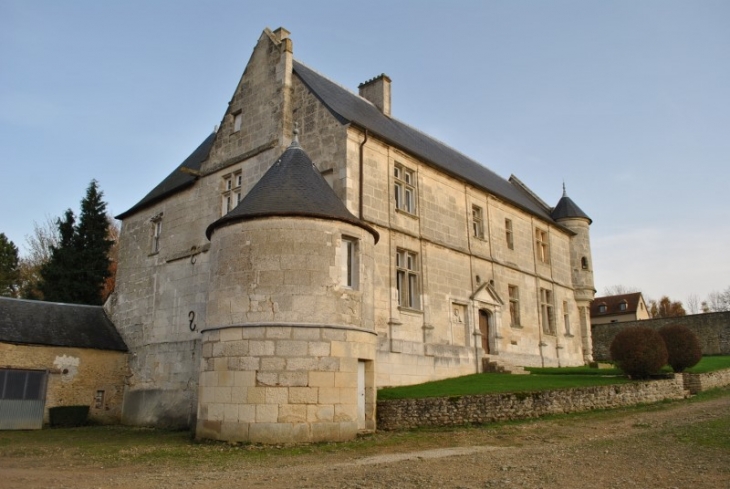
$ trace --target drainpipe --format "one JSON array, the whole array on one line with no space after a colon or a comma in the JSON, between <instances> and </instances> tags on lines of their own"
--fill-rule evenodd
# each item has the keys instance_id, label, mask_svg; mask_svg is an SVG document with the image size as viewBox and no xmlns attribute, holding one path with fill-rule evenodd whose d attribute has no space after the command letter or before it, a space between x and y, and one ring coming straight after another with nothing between
<instances>
[{"instance_id":1,"label":"drainpipe","mask_svg":"<svg viewBox=\"0 0 730 489\"><path fill-rule=\"evenodd\" d=\"M364 139L359 147L359 194L358 215L359 219L363 220L363 189L364 185L363 181L364 163L364 146L368 140L368 131L366 128L364 131Z\"/></svg>"}]
</instances>

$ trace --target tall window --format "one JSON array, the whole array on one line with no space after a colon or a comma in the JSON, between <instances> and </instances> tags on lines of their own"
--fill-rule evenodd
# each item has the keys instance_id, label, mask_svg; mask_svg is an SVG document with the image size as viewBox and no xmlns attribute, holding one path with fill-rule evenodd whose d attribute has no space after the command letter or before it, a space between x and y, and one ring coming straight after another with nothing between
<instances>
[{"instance_id":1,"label":"tall window","mask_svg":"<svg viewBox=\"0 0 730 489\"><path fill-rule=\"evenodd\" d=\"M160 250L160 241L162 230L162 216L158 215L151 219L152 228L151 229L151 253L158 253Z\"/></svg>"},{"instance_id":2,"label":"tall window","mask_svg":"<svg viewBox=\"0 0 730 489\"><path fill-rule=\"evenodd\" d=\"M414 309L420 309L420 289L419 285L420 279L419 268L417 262L417 257L416 253L410 251L398 249L396 256L396 263L397 273L396 280L399 305L403 307Z\"/></svg>"},{"instance_id":3,"label":"tall window","mask_svg":"<svg viewBox=\"0 0 730 489\"><path fill-rule=\"evenodd\" d=\"M484 239L484 233L483 212L482 208L473 204L472 209L472 226L473 236L480 239Z\"/></svg>"},{"instance_id":4,"label":"tall window","mask_svg":"<svg viewBox=\"0 0 730 489\"><path fill-rule=\"evenodd\" d=\"M357 244L357 240L354 238L343 236L341 242L341 254L342 258L341 267L341 282L342 286L354 289L357 289L358 277Z\"/></svg>"},{"instance_id":5,"label":"tall window","mask_svg":"<svg viewBox=\"0 0 730 489\"><path fill-rule=\"evenodd\" d=\"M536 249L539 262L545 263L549 263L549 257L548 236L546 231L539 229L535 229Z\"/></svg>"},{"instance_id":6,"label":"tall window","mask_svg":"<svg viewBox=\"0 0 730 489\"><path fill-rule=\"evenodd\" d=\"M239 112L236 114L234 114L234 132L240 131L242 126L242 114L243 113Z\"/></svg>"},{"instance_id":7,"label":"tall window","mask_svg":"<svg viewBox=\"0 0 730 489\"><path fill-rule=\"evenodd\" d=\"M222 196L221 215L225 215L236 207L242 199L241 189L242 181L242 175L240 171L236 173L224 176L223 183L224 186Z\"/></svg>"},{"instance_id":8,"label":"tall window","mask_svg":"<svg viewBox=\"0 0 730 489\"><path fill-rule=\"evenodd\" d=\"M509 285L508 288L510 306L511 326L515 327L520 326L520 317L519 294L519 290L517 286Z\"/></svg>"},{"instance_id":9,"label":"tall window","mask_svg":"<svg viewBox=\"0 0 730 489\"><path fill-rule=\"evenodd\" d=\"M514 248L514 240L512 222L510 219L505 219L505 226L506 240L507 246L508 248L513 250Z\"/></svg>"},{"instance_id":10,"label":"tall window","mask_svg":"<svg viewBox=\"0 0 730 489\"><path fill-rule=\"evenodd\" d=\"M416 195L415 186L415 175L413 171L400 165L396 164L394 167L394 189L396 205L397 209L413 214L416 214L416 204L415 199Z\"/></svg>"},{"instance_id":11,"label":"tall window","mask_svg":"<svg viewBox=\"0 0 730 489\"><path fill-rule=\"evenodd\" d=\"M566 335L570 335L572 334L571 330L569 314L568 306L568 302L567 301L563 301L563 313L564 321L565 333Z\"/></svg>"},{"instance_id":12,"label":"tall window","mask_svg":"<svg viewBox=\"0 0 730 489\"><path fill-rule=\"evenodd\" d=\"M589 268L588 260L585 256L581 258L581 268L584 270L588 270Z\"/></svg>"},{"instance_id":13,"label":"tall window","mask_svg":"<svg viewBox=\"0 0 730 489\"><path fill-rule=\"evenodd\" d=\"M541 317L543 332L547 334L555 334L555 321L553 311L553 302L552 291L542 288L540 290L540 297Z\"/></svg>"}]
</instances>

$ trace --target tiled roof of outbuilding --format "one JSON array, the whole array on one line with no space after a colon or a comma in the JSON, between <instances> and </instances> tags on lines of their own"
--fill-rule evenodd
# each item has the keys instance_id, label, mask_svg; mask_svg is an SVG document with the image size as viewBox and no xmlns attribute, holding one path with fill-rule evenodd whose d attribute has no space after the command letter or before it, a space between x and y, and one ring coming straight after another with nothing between
<instances>
[{"instance_id":1,"label":"tiled roof of outbuilding","mask_svg":"<svg viewBox=\"0 0 730 489\"><path fill-rule=\"evenodd\" d=\"M629 314L636 313L642 295L640 291L635 293L622 294L612 296L596 297L591 304L591 309L590 313L591 317L597 317L610 315ZM624 302L626 303L626 310L620 310L620 304ZM606 309L604 312L600 312L600 306L605 305Z\"/></svg>"},{"instance_id":2,"label":"tiled roof of outbuilding","mask_svg":"<svg viewBox=\"0 0 730 489\"><path fill-rule=\"evenodd\" d=\"M235 222L268 217L310 217L343 221L360 227L370 232L378 243L379 235L374 229L353 215L337 196L316 168L309 157L295 140L269 169L236 207L227 214L210 225L205 232L209 239L216 228Z\"/></svg>"},{"instance_id":3,"label":"tiled roof of outbuilding","mask_svg":"<svg viewBox=\"0 0 730 489\"><path fill-rule=\"evenodd\" d=\"M6 298L0 298L0 342L10 343L97 349L104 350L127 351L127 347L116 329L104 312L103 307L45 302Z\"/></svg>"},{"instance_id":4,"label":"tiled roof of outbuilding","mask_svg":"<svg viewBox=\"0 0 730 489\"><path fill-rule=\"evenodd\" d=\"M349 122L366 129L384 140L420 158L442 171L510 202L528 212L548 221L553 221L548 212L508 181L482 165L446 145L413 128L406 124L385 115L370 102L340 86L299 62L294 60L294 71L309 88L330 110L342 123Z\"/></svg>"}]
</instances>

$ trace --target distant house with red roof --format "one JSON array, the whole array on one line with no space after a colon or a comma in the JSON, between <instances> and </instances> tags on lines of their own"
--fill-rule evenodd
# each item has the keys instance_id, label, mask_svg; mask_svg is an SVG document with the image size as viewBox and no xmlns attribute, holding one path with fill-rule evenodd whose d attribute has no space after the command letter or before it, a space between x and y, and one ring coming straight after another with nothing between
<instances>
[{"instance_id":1,"label":"distant house with red roof","mask_svg":"<svg viewBox=\"0 0 730 489\"><path fill-rule=\"evenodd\" d=\"M590 313L592 326L602 324L650 319L650 315L642 294L639 292L601 297L596 297L592 303Z\"/></svg>"}]
</instances>

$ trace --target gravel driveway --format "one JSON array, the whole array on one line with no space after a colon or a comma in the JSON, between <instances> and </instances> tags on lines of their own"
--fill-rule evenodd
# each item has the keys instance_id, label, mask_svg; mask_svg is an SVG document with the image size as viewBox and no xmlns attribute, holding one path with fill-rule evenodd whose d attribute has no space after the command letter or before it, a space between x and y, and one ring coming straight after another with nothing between
<instances>
[{"instance_id":1,"label":"gravel driveway","mask_svg":"<svg viewBox=\"0 0 730 489\"><path fill-rule=\"evenodd\" d=\"M705 445L701 433L720 425L721 437L730 438L730 395L719 398L697 402L678 402L648 410L629 410L503 425L435 431L410 437L408 433L379 433L364 441L362 447L350 444L327 454L314 452L278 454L275 449L260 450L260 457L241 457L240 461L223 466L181 467L146 465L103 468L75 459L71 468L49 457L0 458L0 487L5 489L58 488L232 488L548 488L672 488L707 489L730 488L730 452L727 443Z\"/></svg>"}]
</instances>

